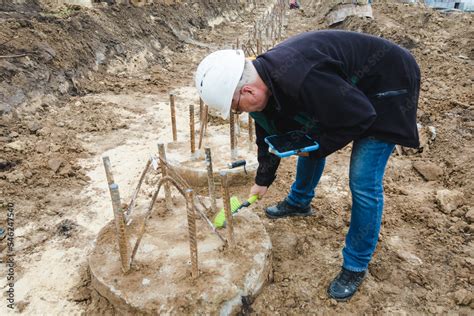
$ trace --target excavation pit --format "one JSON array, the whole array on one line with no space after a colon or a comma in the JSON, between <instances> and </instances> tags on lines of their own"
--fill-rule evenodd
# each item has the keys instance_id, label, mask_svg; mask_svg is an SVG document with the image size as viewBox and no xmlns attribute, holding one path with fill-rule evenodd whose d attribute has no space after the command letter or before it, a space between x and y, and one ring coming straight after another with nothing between
<instances>
[{"instance_id":1,"label":"excavation pit","mask_svg":"<svg viewBox=\"0 0 474 316\"><path fill-rule=\"evenodd\" d=\"M234 218L234 234L235 246L224 246L223 241L210 231L203 220L197 217L198 278L191 278L190 245L188 239L187 213L185 200L182 196L174 198L174 208L170 211L166 210L163 201L155 205L154 212L147 222L146 230L129 273L122 273L120 259L113 220L100 231L89 260L92 282L93 287L113 305L115 310L123 314L212 314L218 313L224 315L238 312L241 308L243 299L246 303L255 297L272 276L271 242L261 221L251 208L243 209ZM132 247L135 243L143 218L138 215L127 228ZM220 232L225 236L225 229Z\"/></svg>"}]
</instances>

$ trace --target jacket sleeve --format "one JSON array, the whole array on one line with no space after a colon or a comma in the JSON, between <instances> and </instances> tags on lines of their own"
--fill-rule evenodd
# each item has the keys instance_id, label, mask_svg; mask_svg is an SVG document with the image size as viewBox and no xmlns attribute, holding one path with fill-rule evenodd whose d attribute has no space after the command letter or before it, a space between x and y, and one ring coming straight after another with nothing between
<instances>
[{"instance_id":1,"label":"jacket sleeve","mask_svg":"<svg viewBox=\"0 0 474 316\"><path fill-rule=\"evenodd\" d=\"M276 178L276 172L278 168L280 162L280 158L276 155L272 154L268 151L268 144L264 140L265 136L269 136L263 128L255 121L256 139L256 143L258 147L258 163L259 163L255 179L255 184L262 186L270 186Z\"/></svg>"},{"instance_id":2,"label":"jacket sleeve","mask_svg":"<svg viewBox=\"0 0 474 316\"><path fill-rule=\"evenodd\" d=\"M368 98L358 89L345 80L337 64L326 64L316 66L307 74L300 90L299 97L305 110L316 119L316 123L319 124L321 133L318 135L312 135L318 142L320 146L318 150L310 153L310 157L315 158L320 158L325 157L347 145L350 142L360 137L372 124L375 120L376 116L376 112Z\"/></svg>"}]
</instances>

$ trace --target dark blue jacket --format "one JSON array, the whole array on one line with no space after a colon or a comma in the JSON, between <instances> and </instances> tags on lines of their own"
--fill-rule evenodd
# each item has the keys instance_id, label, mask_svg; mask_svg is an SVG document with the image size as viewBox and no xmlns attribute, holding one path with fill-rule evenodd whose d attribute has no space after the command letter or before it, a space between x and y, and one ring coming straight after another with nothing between
<instances>
[{"instance_id":1,"label":"dark blue jacket","mask_svg":"<svg viewBox=\"0 0 474 316\"><path fill-rule=\"evenodd\" d=\"M303 33L287 40L265 53L257 57L254 63L258 73L272 93L269 101L263 112L250 113L256 120L256 128L259 166L256 178L256 184L268 186L273 182L280 161L278 157L269 153L263 137L276 133L282 133L298 129L307 131L320 145L320 149L310 154L312 158L326 157L354 140L371 136L375 138L409 147L419 147L419 142L416 121L416 114L420 82L420 70L414 58L408 51L385 39L361 33L343 31L327 30Z\"/></svg>"}]
</instances>

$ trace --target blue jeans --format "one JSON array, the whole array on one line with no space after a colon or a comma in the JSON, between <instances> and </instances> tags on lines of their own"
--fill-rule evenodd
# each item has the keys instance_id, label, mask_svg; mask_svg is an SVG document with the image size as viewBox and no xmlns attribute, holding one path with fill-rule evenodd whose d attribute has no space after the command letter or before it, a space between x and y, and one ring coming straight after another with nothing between
<instances>
[{"instance_id":1,"label":"blue jeans","mask_svg":"<svg viewBox=\"0 0 474 316\"><path fill-rule=\"evenodd\" d=\"M349 270L358 272L366 270L371 259L377 243L381 224L384 200L383 193L383 177L387 162L394 148L394 144L371 138L365 138L353 142L350 166L349 179L352 198L351 220L343 251L343 267ZM296 179L287 198L287 202L293 206L302 207L309 205L315 194L314 192L322 174L325 164L325 158L313 159L299 156L297 166Z\"/></svg>"}]
</instances>

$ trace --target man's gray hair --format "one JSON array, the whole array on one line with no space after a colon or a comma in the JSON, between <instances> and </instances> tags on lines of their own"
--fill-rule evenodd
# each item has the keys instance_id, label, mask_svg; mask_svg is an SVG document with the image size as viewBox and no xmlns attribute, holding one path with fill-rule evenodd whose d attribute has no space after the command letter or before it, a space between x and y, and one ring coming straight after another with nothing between
<instances>
[{"instance_id":1,"label":"man's gray hair","mask_svg":"<svg viewBox=\"0 0 474 316\"><path fill-rule=\"evenodd\" d=\"M254 83L257 79L258 75L256 70L251 60L245 60L245 62L243 72L240 80L235 90L235 91L239 91L244 85Z\"/></svg>"}]
</instances>

